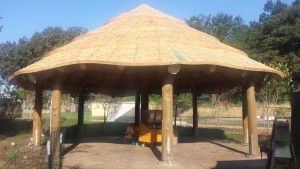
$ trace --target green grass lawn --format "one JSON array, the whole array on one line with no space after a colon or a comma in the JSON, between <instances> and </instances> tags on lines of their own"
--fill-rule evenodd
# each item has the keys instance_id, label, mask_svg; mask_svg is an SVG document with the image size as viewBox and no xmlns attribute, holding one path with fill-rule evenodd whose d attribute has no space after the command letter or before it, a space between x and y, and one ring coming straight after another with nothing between
<instances>
[{"instance_id":1,"label":"green grass lawn","mask_svg":"<svg viewBox=\"0 0 300 169\"><path fill-rule=\"evenodd\" d=\"M124 123L119 123L115 122L111 123L103 123L103 117L93 117L90 112L85 112L84 114L83 137L90 137L113 136L123 136L125 129L128 124ZM243 135L235 133L242 133L242 129L230 128L222 128L222 126L218 126L213 128L199 128L199 137L205 137L215 139L225 139L241 143L243 142ZM78 114L75 112L67 112L65 113L61 113L61 125L65 133L65 139L72 139L76 138L77 124L78 118L77 120ZM25 125L20 122L16 123L14 122L13 128L8 127L4 128L6 133L15 133L11 136L13 137L17 135L18 137L23 134L30 135L31 132L32 122L27 120ZM192 136L192 127L186 127L178 126L177 128L179 135L179 137ZM42 114L43 123L50 124L50 118L49 114ZM268 138L259 137L259 144L262 145L266 144L268 142ZM208 123L205 119L199 119L201 124ZM235 125L241 125L241 122L234 122ZM231 123L230 120L226 122Z\"/></svg>"},{"instance_id":2,"label":"green grass lawn","mask_svg":"<svg viewBox=\"0 0 300 169\"><path fill-rule=\"evenodd\" d=\"M219 124L217 121L217 119L213 118L199 118L198 121L199 124L204 125L218 125L223 126L221 125L226 126L242 126L242 121L236 120L220 120ZM193 124L193 119L191 118L187 119L185 119L181 120L187 122L187 124ZM179 120L179 119L180 118L176 119Z\"/></svg>"}]
</instances>

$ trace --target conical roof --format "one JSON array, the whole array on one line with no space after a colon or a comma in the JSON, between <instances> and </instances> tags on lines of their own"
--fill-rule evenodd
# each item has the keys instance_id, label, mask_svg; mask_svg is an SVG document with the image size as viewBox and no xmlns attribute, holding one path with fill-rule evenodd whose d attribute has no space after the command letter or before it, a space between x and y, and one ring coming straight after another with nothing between
<instances>
[{"instance_id":1,"label":"conical roof","mask_svg":"<svg viewBox=\"0 0 300 169\"><path fill-rule=\"evenodd\" d=\"M164 66L178 64L185 66L206 66L211 65L218 66L223 68L234 69L238 71L247 71L261 73L270 73L272 78L281 77L282 73L271 68L250 58L243 52L220 42L219 40L212 36L192 28L188 26L185 22L163 13L146 5L141 5L139 7L112 19L103 26L95 30L89 32L76 38L70 43L62 47L56 49L44 56L41 60L22 69L14 73L10 79L14 84L17 81L22 81L19 85L28 86L33 82L29 75L33 75L34 79L38 80L40 76L45 75L47 71L60 70L62 68L77 65L81 65L79 70L86 70L91 65L100 65L126 67L139 67ZM65 69L57 72L63 72L70 71ZM17 80L19 77L23 76L22 80Z\"/></svg>"}]
</instances>

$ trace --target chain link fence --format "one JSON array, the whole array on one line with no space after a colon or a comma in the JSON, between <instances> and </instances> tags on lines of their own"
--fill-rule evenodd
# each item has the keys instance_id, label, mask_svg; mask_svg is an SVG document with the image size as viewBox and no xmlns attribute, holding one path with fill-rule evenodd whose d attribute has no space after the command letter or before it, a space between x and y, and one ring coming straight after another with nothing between
<instances>
[{"instance_id":1,"label":"chain link fence","mask_svg":"<svg viewBox=\"0 0 300 169\"><path fill-rule=\"evenodd\" d=\"M47 163L48 165L47 149L45 145L39 146L28 145L17 149L12 148L10 151L10 159L7 163L0 167L2 169L18 169L22 168L29 169L47 169L48 167Z\"/></svg>"},{"instance_id":2,"label":"chain link fence","mask_svg":"<svg viewBox=\"0 0 300 169\"><path fill-rule=\"evenodd\" d=\"M36 146L31 143L28 144L30 145L24 146L19 148L12 146L8 153L9 157L9 161L5 164L1 166L0 165L0 169L21 169L19 168L26 169L57 169L62 168L62 161L63 139L63 133L60 133L60 130L57 130L52 133L52 137L46 142L39 146Z\"/></svg>"},{"instance_id":3,"label":"chain link fence","mask_svg":"<svg viewBox=\"0 0 300 169\"><path fill-rule=\"evenodd\" d=\"M242 106L229 106L216 109L213 107L208 107L203 106L198 108L199 113L199 117L198 122L201 127L208 127L220 128L224 129L229 132L238 133L242 132ZM271 133L272 129L273 122L275 118L287 118L291 117L291 108L287 107L269 107L257 106L257 125L259 133L267 133L267 129L269 129L269 133ZM176 125L185 126L192 125L193 119L192 112L188 112L178 115L176 121Z\"/></svg>"}]
</instances>

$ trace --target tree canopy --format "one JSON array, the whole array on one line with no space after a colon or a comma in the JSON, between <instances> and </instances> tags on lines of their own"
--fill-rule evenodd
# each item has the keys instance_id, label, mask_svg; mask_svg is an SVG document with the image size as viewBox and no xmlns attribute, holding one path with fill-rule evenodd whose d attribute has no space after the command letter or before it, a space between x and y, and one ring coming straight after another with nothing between
<instances>
[{"instance_id":1,"label":"tree canopy","mask_svg":"<svg viewBox=\"0 0 300 169\"><path fill-rule=\"evenodd\" d=\"M59 27L48 27L41 32L37 32L29 39L25 37L20 38L18 42L9 42L9 41L0 44L0 95L0 115L4 116L5 118L14 116L14 113L19 111L23 99L26 93L24 90L15 88L16 89L11 91L8 83L7 78L11 75L16 71L40 59L47 53L54 49L63 45L69 42L74 38L88 31L87 29L80 27L71 27L65 30ZM6 88L2 90L2 86L6 86Z\"/></svg>"},{"instance_id":2,"label":"tree canopy","mask_svg":"<svg viewBox=\"0 0 300 169\"><path fill-rule=\"evenodd\" d=\"M275 2L268 0L264 6L264 12L259 15L259 21L252 21L248 24L245 24L242 18L238 16L234 16L223 13L219 13L214 16L206 16L202 14L190 17L191 18L185 21L191 26L202 31L212 35L219 39L222 42L228 44L244 51L252 58L261 62L271 64L281 63L286 64L290 72L292 72L292 78L296 81L300 81L300 0L295 0L290 6L278 0Z\"/></svg>"},{"instance_id":3,"label":"tree canopy","mask_svg":"<svg viewBox=\"0 0 300 169\"><path fill-rule=\"evenodd\" d=\"M65 30L59 27L48 27L41 32L37 32L29 39L25 37L20 38L18 42L8 42L0 44L0 58L1 66L0 64L1 80L1 84L7 84L7 78L11 75L16 71L24 67L41 59L44 55L52 50L65 44L69 42L74 38L88 31L87 29L80 27L71 27Z\"/></svg>"}]
</instances>

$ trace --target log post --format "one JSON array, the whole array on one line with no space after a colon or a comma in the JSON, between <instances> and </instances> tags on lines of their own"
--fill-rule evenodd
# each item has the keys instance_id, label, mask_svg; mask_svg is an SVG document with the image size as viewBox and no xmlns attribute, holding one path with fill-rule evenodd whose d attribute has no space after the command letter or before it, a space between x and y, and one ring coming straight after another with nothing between
<instances>
[{"instance_id":1,"label":"log post","mask_svg":"<svg viewBox=\"0 0 300 169\"><path fill-rule=\"evenodd\" d=\"M141 80L141 121L143 117L143 110L148 110L149 108L149 91L148 80L144 77L142 75Z\"/></svg>"},{"instance_id":2,"label":"log post","mask_svg":"<svg viewBox=\"0 0 300 169\"><path fill-rule=\"evenodd\" d=\"M61 123L60 119L61 115L61 85L59 81L56 81L53 85L51 96L52 102L51 129L51 148L50 165L54 168L58 167L60 165L58 164L59 160L54 159L60 157L59 144L60 146L60 129Z\"/></svg>"},{"instance_id":3,"label":"log post","mask_svg":"<svg viewBox=\"0 0 300 169\"><path fill-rule=\"evenodd\" d=\"M37 87L35 91L35 100L33 112L32 116L33 120L33 125L32 134L33 142L35 145L39 145L41 144L41 140L42 124L41 116L42 114L42 94L43 90L42 89Z\"/></svg>"},{"instance_id":4,"label":"log post","mask_svg":"<svg viewBox=\"0 0 300 169\"><path fill-rule=\"evenodd\" d=\"M77 132L77 137L79 140L82 136L82 128L84 120L84 90L81 90L79 94L78 103L78 117Z\"/></svg>"},{"instance_id":5,"label":"log post","mask_svg":"<svg viewBox=\"0 0 300 169\"><path fill-rule=\"evenodd\" d=\"M258 144L257 125L257 118L255 94L255 90L254 83L252 82L250 82L246 89L247 101L248 118L249 132L249 153L250 155L257 154L258 152Z\"/></svg>"},{"instance_id":6,"label":"log post","mask_svg":"<svg viewBox=\"0 0 300 169\"><path fill-rule=\"evenodd\" d=\"M198 138L198 109L197 98L197 94L194 90L192 93L192 94L193 114L193 134L194 138Z\"/></svg>"},{"instance_id":7,"label":"log post","mask_svg":"<svg viewBox=\"0 0 300 169\"><path fill-rule=\"evenodd\" d=\"M162 89L162 113L163 111L162 120L162 160L165 161L167 160L168 161L172 160L172 156L173 138L173 83L171 78L167 78L164 82Z\"/></svg>"},{"instance_id":8,"label":"log post","mask_svg":"<svg viewBox=\"0 0 300 169\"><path fill-rule=\"evenodd\" d=\"M137 90L135 96L135 126L139 126L140 120L140 92L141 91Z\"/></svg>"},{"instance_id":9,"label":"log post","mask_svg":"<svg viewBox=\"0 0 300 169\"><path fill-rule=\"evenodd\" d=\"M249 137L248 122L248 117L247 100L246 90L245 86L242 86L242 112L243 128L243 140L244 144L248 144L249 143L249 139L248 135Z\"/></svg>"},{"instance_id":10,"label":"log post","mask_svg":"<svg viewBox=\"0 0 300 169\"><path fill-rule=\"evenodd\" d=\"M149 88L147 79L143 78L142 77L141 88L141 111L146 110L150 109L149 108Z\"/></svg>"}]
</instances>

